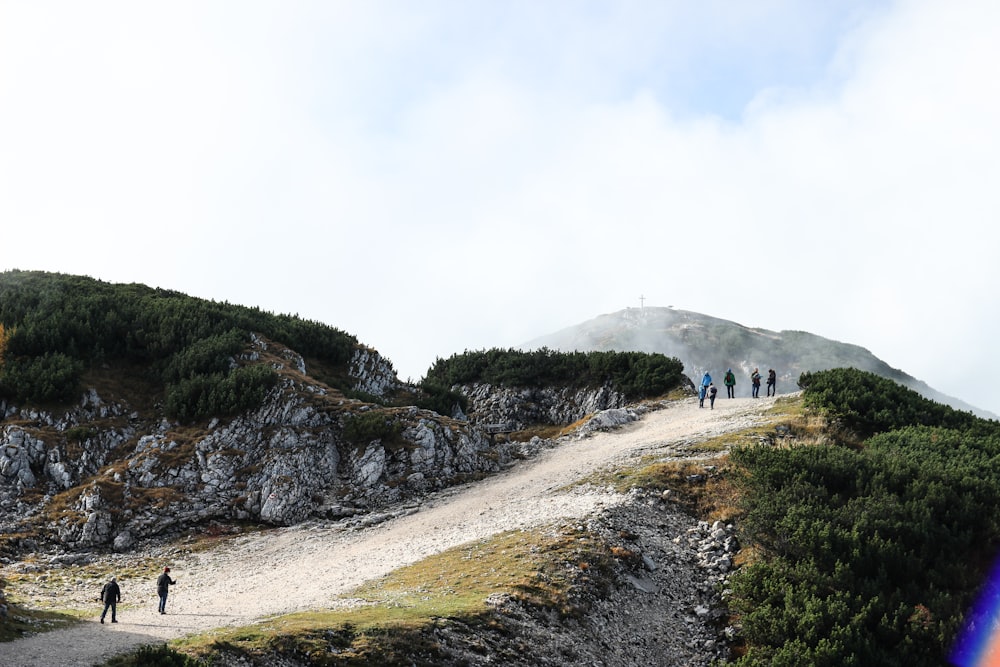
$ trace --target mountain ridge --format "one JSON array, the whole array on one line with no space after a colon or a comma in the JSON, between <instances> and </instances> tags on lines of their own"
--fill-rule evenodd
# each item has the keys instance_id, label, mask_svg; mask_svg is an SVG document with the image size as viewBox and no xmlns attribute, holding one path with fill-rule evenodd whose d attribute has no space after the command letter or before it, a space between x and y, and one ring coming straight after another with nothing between
<instances>
[{"instance_id":1,"label":"mountain ridge","mask_svg":"<svg viewBox=\"0 0 1000 667\"><path fill-rule=\"evenodd\" d=\"M686 374L696 381L707 371L720 386L723 373L731 367L737 377L736 396L750 396L749 376L757 367L764 376L771 367L777 371L777 392L786 393L796 387L801 372L812 372L841 367L852 367L872 372L909 388L930 399L987 419L1000 419L997 415L934 389L924 382L888 364L863 347L830 339L803 331L788 330L778 331L746 326L736 322L692 311L663 307L642 307L612 312L528 341L517 347L524 349L548 348L559 351L604 351L611 350L659 353L678 358L683 363Z\"/></svg>"}]
</instances>

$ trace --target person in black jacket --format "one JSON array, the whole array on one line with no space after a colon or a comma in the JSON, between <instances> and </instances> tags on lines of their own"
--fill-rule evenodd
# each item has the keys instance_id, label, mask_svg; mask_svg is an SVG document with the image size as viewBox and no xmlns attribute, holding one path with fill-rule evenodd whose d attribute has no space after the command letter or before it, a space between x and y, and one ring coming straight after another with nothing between
<instances>
[{"instance_id":1,"label":"person in black jacket","mask_svg":"<svg viewBox=\"0 0 1000 667\"><path fill-rule=\"evenodd\" d=\"M116 616L116 606L121 598L121 592L115 576L110 581L105 584L101 592L101 601L104 602L104 608L100 618L102 625L105 621L105 617L109 608L111 609L111 623L117 623Z\"/></svg>"},{"instance_id":2,"label":"person in black jacket","mask_svg":"<svg viewBox=\"0 0 1000 667\"><path fill-rule=\"evenodd\" d=\"M165 608L169 590L169 586L177 583L169 577L170 567L164 567L164 571L159 576L157 580L157 590L159 597L159 614L165 614Z\"/></svg>"}]
</instances>

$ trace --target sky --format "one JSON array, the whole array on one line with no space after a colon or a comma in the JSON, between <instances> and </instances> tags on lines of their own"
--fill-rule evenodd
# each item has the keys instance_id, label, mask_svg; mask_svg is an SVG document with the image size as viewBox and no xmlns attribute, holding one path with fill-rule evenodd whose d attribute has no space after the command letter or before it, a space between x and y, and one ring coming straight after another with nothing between
<instances>
[{"instance_id":1,"label":"sky","mask_svg":"<svg viewBox=\"0 0 1000 667\"><path fill-rule=\"evenodd\" d=\"M467 350L512 346L626 307L672 306L771 330L798 330L865 347L888 364L972 405L1000 414L1000 358L992 345L1000 320L1000 186L1000 4L991 0L843 0L838 2L710 0L211 1L0 1L0 269L43 270L159 287L324 322L354 335L392 361L401 378L418 380L436 360Z\"/></svg>"}]
</instances>

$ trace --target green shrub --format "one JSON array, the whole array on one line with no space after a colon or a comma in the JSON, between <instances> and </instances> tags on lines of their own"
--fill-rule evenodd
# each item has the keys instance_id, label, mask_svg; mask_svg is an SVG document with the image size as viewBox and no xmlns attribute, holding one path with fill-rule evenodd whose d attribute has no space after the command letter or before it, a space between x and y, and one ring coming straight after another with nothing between
<instances>
[{"instance_id":1,"label":"green shrub","mask_svg":"<svg viewBox=\"0 0 1000 667\"><path fill-rule=\"evenodd\" d=\"M562 353L543 348L535 351L505 350L495 349L457 354L446 360L437 359L421 385L429 392L437 388L473 383L482 383L510 387L564 386L584 388L595 388L608 385L632 399L663 395L683 382L683 366L679 360L662 355L633 352L584 352Z\"/></svg>"},{"instance_id":2,"label":"green shrub","mask_svg":"<svg viewBox=\"0 0 1000 667\"><path fill-rule=\"evenodd\" d=\"M104 663L103 667L208 667L208 663L175 651L165 645L150 645L141 647L133 653L113 658Z\"/></svg>"},{"instance_id":3,"label":"green shrub","mask_svg":"<svg viewBox=\"0 0 1000 667\"><path fill-rule=\"evenodd\" d=\"M248 339L247 333L233 329L225 333L211 336L193 342L188 346L172 355L162 375L165 382L170 383L197 376L228 372L233 364L233 359L244 347Z\"/></svg>"},{"instance_id":4,"label":"green shrub","mask_svg":"<svg viewBox=\"0 0 1000 667\"><path fill-rule=\"evenodd\" d=\"M0 372L0 393L21 401L35 403L65 403L75 400L79 391L83 367L82 363L66 354L59 352L46 352L36 357L14 357L6 360Z\"/></svg>"},{"instance_id":5,"label":"green shrub","mask_svg":"<svg viewBox=\"0 0 1000 667\"><path fill-rule=\"evenodd\" d=\"M465 413L468 407L468 398L459 392L453 391L448 387L426 379L420 384L425 396L416 401L417 407L430 410L442 415L451 416L456 406Z\"/></svg>"},{"instance_id":6,"label":"green shrub","mask_svg":"<svg viewBox=\"0 0 1000 667\"><path fill-rule=\"evenodd\" d=\"M744 514L740 524L745 542L757 545L763 555L760 560L732 577L731 607L738 613L748 649L737 665L940 665L991 556L991 546L1000 542L1000 521L993 510L1000 501L1000 437L978 435L989 423L965 431L921 426L903 428L872 437L860 448L833 446L801 446L783 449L760 446L733 450L731 460L740 470Z\"/></svg>"},{"instance_id":7,"label":"green shrub","mask_svg":"<svg viewBox=\"0 0 1000 667\"><path fill-rule=\"evenodd\" d=\"M375 440L380 440L384 443L398 442L401 432L401 427L392 414L382 410L375 409L351 415L345 420L343 433L345 440L357 446L363 446Z\"/></svg>"},{"instance_id":8,"label":"green shrub","mask_svg":"<svg viewBox=\"0 0 1000 667\"><path fill-rule=\"evenodd\" d=\"M74 442L83 442L98 435L99 431L93 427L87 426L76 426L68 429L64 432L67 441Z\"/></svg>"},{"instance_id":9,"label":"green shrub","mask_svg":"<svg viewBox=\"0 0 1000 667\"><path fill-rule=\"evenodd\" d=\"M987 433L993 427L970 413L962 412L924 398L914 391L872 373L850 368L841 368L825 371L802 373L798 383L805 392L806 405L822 409L864 438L878 432L914 425L939 426Z\"/></svg>"},{"instance_id":10,"label":"green shrub","mask_svg":"<svg viewBox=\"0 0 1000 667\"><path fill-rule=\"evenodd\" d=\"M277 382L277 372L272 368L262 364L237 368L227 374L219 373L191 376L168 387L166 405L167 414L183 422L189 422L213 416L233 415L257 407L262 403L268 392Z\"/></svg>"}]
</instances>

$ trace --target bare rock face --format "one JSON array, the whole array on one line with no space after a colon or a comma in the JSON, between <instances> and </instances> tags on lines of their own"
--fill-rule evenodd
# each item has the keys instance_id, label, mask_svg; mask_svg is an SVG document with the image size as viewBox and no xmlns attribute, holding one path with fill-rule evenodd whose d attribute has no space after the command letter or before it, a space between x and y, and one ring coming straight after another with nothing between
<instances>
[{"instance_id":1,"label":"bare rock face","mask_svg":"<svg viewBox=\"0 0 1000 667\"><path fill-rule=\"evenodd\" d=\"M90 388L78 405L60 416L1 404L5 418L0 427L0 531L11 532L27 527L67 548L109 547L125 551L143 538L210 521L255 521L287 526L312 517L336 517L375 513L377 509L502 468L511 460L511 445L493 442L472 425L413 407L387 408L344 397L305 375L305 364L300 355L258 338L244 359L273 365L281 378L260 407L225 421L216 418L206 425L183 425L160 417L144 423L124 400L106 401ZM389 363L370 350L359 350L352 362L357 390L379 396L399 385ZM381 426L370 433L346 428L362 414Z\"/></svg>"},{"instance_id":2,"label":"bare rock face","mask_svg":"<svg viewBox=\"0 0 1000 667\"><path fill-rule=\"evenodd\" d=\"M374 350L360 349L355 352L350 364L349 374L356 379L355 390L378 396L384 396L398 388L400 383L391 364Z\"/></svg>"},{"instance_id":3,"label":"bare rock face","mask_svg":"<svg viewBox=\"0 0 1000 667\"><path fill-rule=\"evenodd\" d=\"M573 423L588 415L604 410L623 408L626 404L626 396L608 387L584 389L561 387L512 388L483 384L460 385L453 388L466 396L469 400L468 416L471 421L481 424L506 424L517 431L536 424L565 425Z\"/></svg>"},{"instance_id":4,"label":"bare rock face","mask_svg":"<svg viewBox=\"0 0 1000 667\"><path fill-rule=\"evenodd\" d=\"M32 469L33 465L37 466L44 461L46 452L44 442L31 436L23 430L15 428L5 432L3 438L0 442L0 475L20 488L33 487L37 481Z\"/></svg>"}]
</instances>

